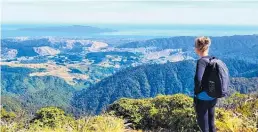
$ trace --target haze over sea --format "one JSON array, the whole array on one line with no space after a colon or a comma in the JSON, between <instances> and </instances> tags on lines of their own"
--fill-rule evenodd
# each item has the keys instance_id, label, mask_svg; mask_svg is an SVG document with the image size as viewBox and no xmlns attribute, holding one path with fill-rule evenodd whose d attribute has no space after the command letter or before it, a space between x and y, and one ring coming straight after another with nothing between
<instances>
[{"instance_id":1,"label":"haze over sea","mask_svg":"<svg viewBox=\"0 0 258 132\"><path fill-rule=\"evenodd\" d=\"M258 25L213 25L190 25L160 24L161 25L155 24L115 24L74 24L74 25L89 26L101 28L106 28L111 29L116 31L112 32L89 34L86 32L61 32L45 31L47 30L42 31L36 30L38 31L25 31L19 29L26 28L38 28L51 27L74 26L71 24L14 24L1 24L2 32L2 38L17 37L40 37L45 36L68 37L80 37L84 38L97 37L158 37L181 36L199 36L203 35L208 36L221 36L244 35L249 35L258 34Z\"/></svg>"}]
</instances>

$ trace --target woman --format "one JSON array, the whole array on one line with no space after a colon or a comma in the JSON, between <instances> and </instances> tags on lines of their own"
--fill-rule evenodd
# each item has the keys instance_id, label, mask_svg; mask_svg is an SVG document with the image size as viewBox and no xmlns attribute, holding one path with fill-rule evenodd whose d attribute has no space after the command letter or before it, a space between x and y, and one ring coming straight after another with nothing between
<instances>
[{"instance_id":1,"label":"woman","mask_svg":"<svg viewBox=\"0 0 258 132\"><path fill-rule=\"evenodd\" d=\"M211 46L211 42L210 38L206 37L198 37L195 41L195 53L199 55L200 59L198 59L196 67L196 73L194 79L195 86L194 91L195 96L194 99L195 108L197 116L197 120L198 124L202 131L203 132L215 132L216 130L214 121L215 111L215 107L217 100L216 98L213 98L209 96L208 95L203 89L201 86L201 82L203 74L204 74L205 68L209 61L209 58L212 58L208 55L209 49L210 44Z\"/></svg>"}]
</instances>

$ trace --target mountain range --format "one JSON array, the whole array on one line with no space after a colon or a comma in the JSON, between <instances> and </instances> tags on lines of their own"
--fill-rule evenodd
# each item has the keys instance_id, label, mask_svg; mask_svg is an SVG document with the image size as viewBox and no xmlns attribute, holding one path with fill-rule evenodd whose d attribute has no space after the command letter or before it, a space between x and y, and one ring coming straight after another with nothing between
<instances>
[{"instance_id":1,"label":"mountain range","mask_svg":"<svg viewBox=\"0 0 258 132\"><path fill-rule=\"evenodd\" d=\"M78 109L82 109L82 112L89 111L87 112L99 113L109 104L113 103L116 100L123 97L132 98L139 98L154 97L159 94L172 95L170 94L182 93L193 96L193 81L195 69L193 68L196 65L194 61L182 61L180 62L175 62L173 63L169 62L165 64L159 64L143 65L133 68L128 68L124 70L102 80L98 83L92 87L75 92L72 101L72 105ZM256 92L258 88L257 83L258 79L256 75L250 76L247 78L243 76L238 76L247 71L252 71L257 68L255 64L246 63L245 65L240 65L244 63L238 60L237 66L234 60L227 60L226 63L230 71L232 80L231 81L231 92L236 91L243 93L247 93Z\"/></svg>"},{"instance_id":2,"label":"mountain range","mask_svg":"<svg viewBox=\"0 0 258 132\"><path fill-rule=\"evenodd\" d=\"M41 107L50 105L62 107L78 116L89 113L98 114L110 104L121 97L136 98L154 97L159 94L169 94L182 93L192 95L193 87L193 77L195 70L195 62L198 57L193 53L194 37L186 36L181 37L159 38L155 39L132 41L131 40L93 39L48 37L32 38L14 38L2 39L1 52L1 89L1 97L3 106L8 110L26 109L30 114ZM242 93L252 93L257 91L258 73L258 35L245 35L239 36L233 36L211 37L212 43L209 53L223 60L229 68L231 77L231 92L238 91ZM116 43L114 46L112 42Z\"/></svg>"}]
</instances>

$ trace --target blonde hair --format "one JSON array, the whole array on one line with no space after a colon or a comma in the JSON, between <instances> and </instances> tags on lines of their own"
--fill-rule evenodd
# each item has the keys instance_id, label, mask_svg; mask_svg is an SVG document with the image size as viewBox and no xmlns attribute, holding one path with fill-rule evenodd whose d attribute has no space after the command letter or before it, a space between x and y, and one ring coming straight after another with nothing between
<instances>
[{"instance_id":1,"label":"blonde hair","mask_svg":"<svg viewBox=\"0 0 258 132\"><path fill-rule=\"evenodd\" d=\"M211 43L211 41L209 37L205 37L204 36L196 38L195 43L195 49L196 47L199 51L204 52L209 49L209 47Z\"/></svg>"}]
</instances>

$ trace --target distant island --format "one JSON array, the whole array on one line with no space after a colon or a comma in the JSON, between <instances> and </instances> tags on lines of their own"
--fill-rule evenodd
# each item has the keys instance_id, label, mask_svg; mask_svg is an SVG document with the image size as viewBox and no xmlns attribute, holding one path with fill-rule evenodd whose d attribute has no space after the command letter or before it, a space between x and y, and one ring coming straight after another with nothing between
<instances>
[{"instance_id":1,"label":"distant island","mask_svg":"<svg viewBox=\"0 0 258 132\"><path fill-rule=\"evenodd\" d=\"M44 32L63 32L80 33L85 33L89 34L96 33L111 32L115 32L116 30L111 29L107 28L101 28L90 26L74 25L70 26L59 26L45 27L41 27L25 28L20 28L16 30L23 31Z\"/></svg>"}]
</instances>

